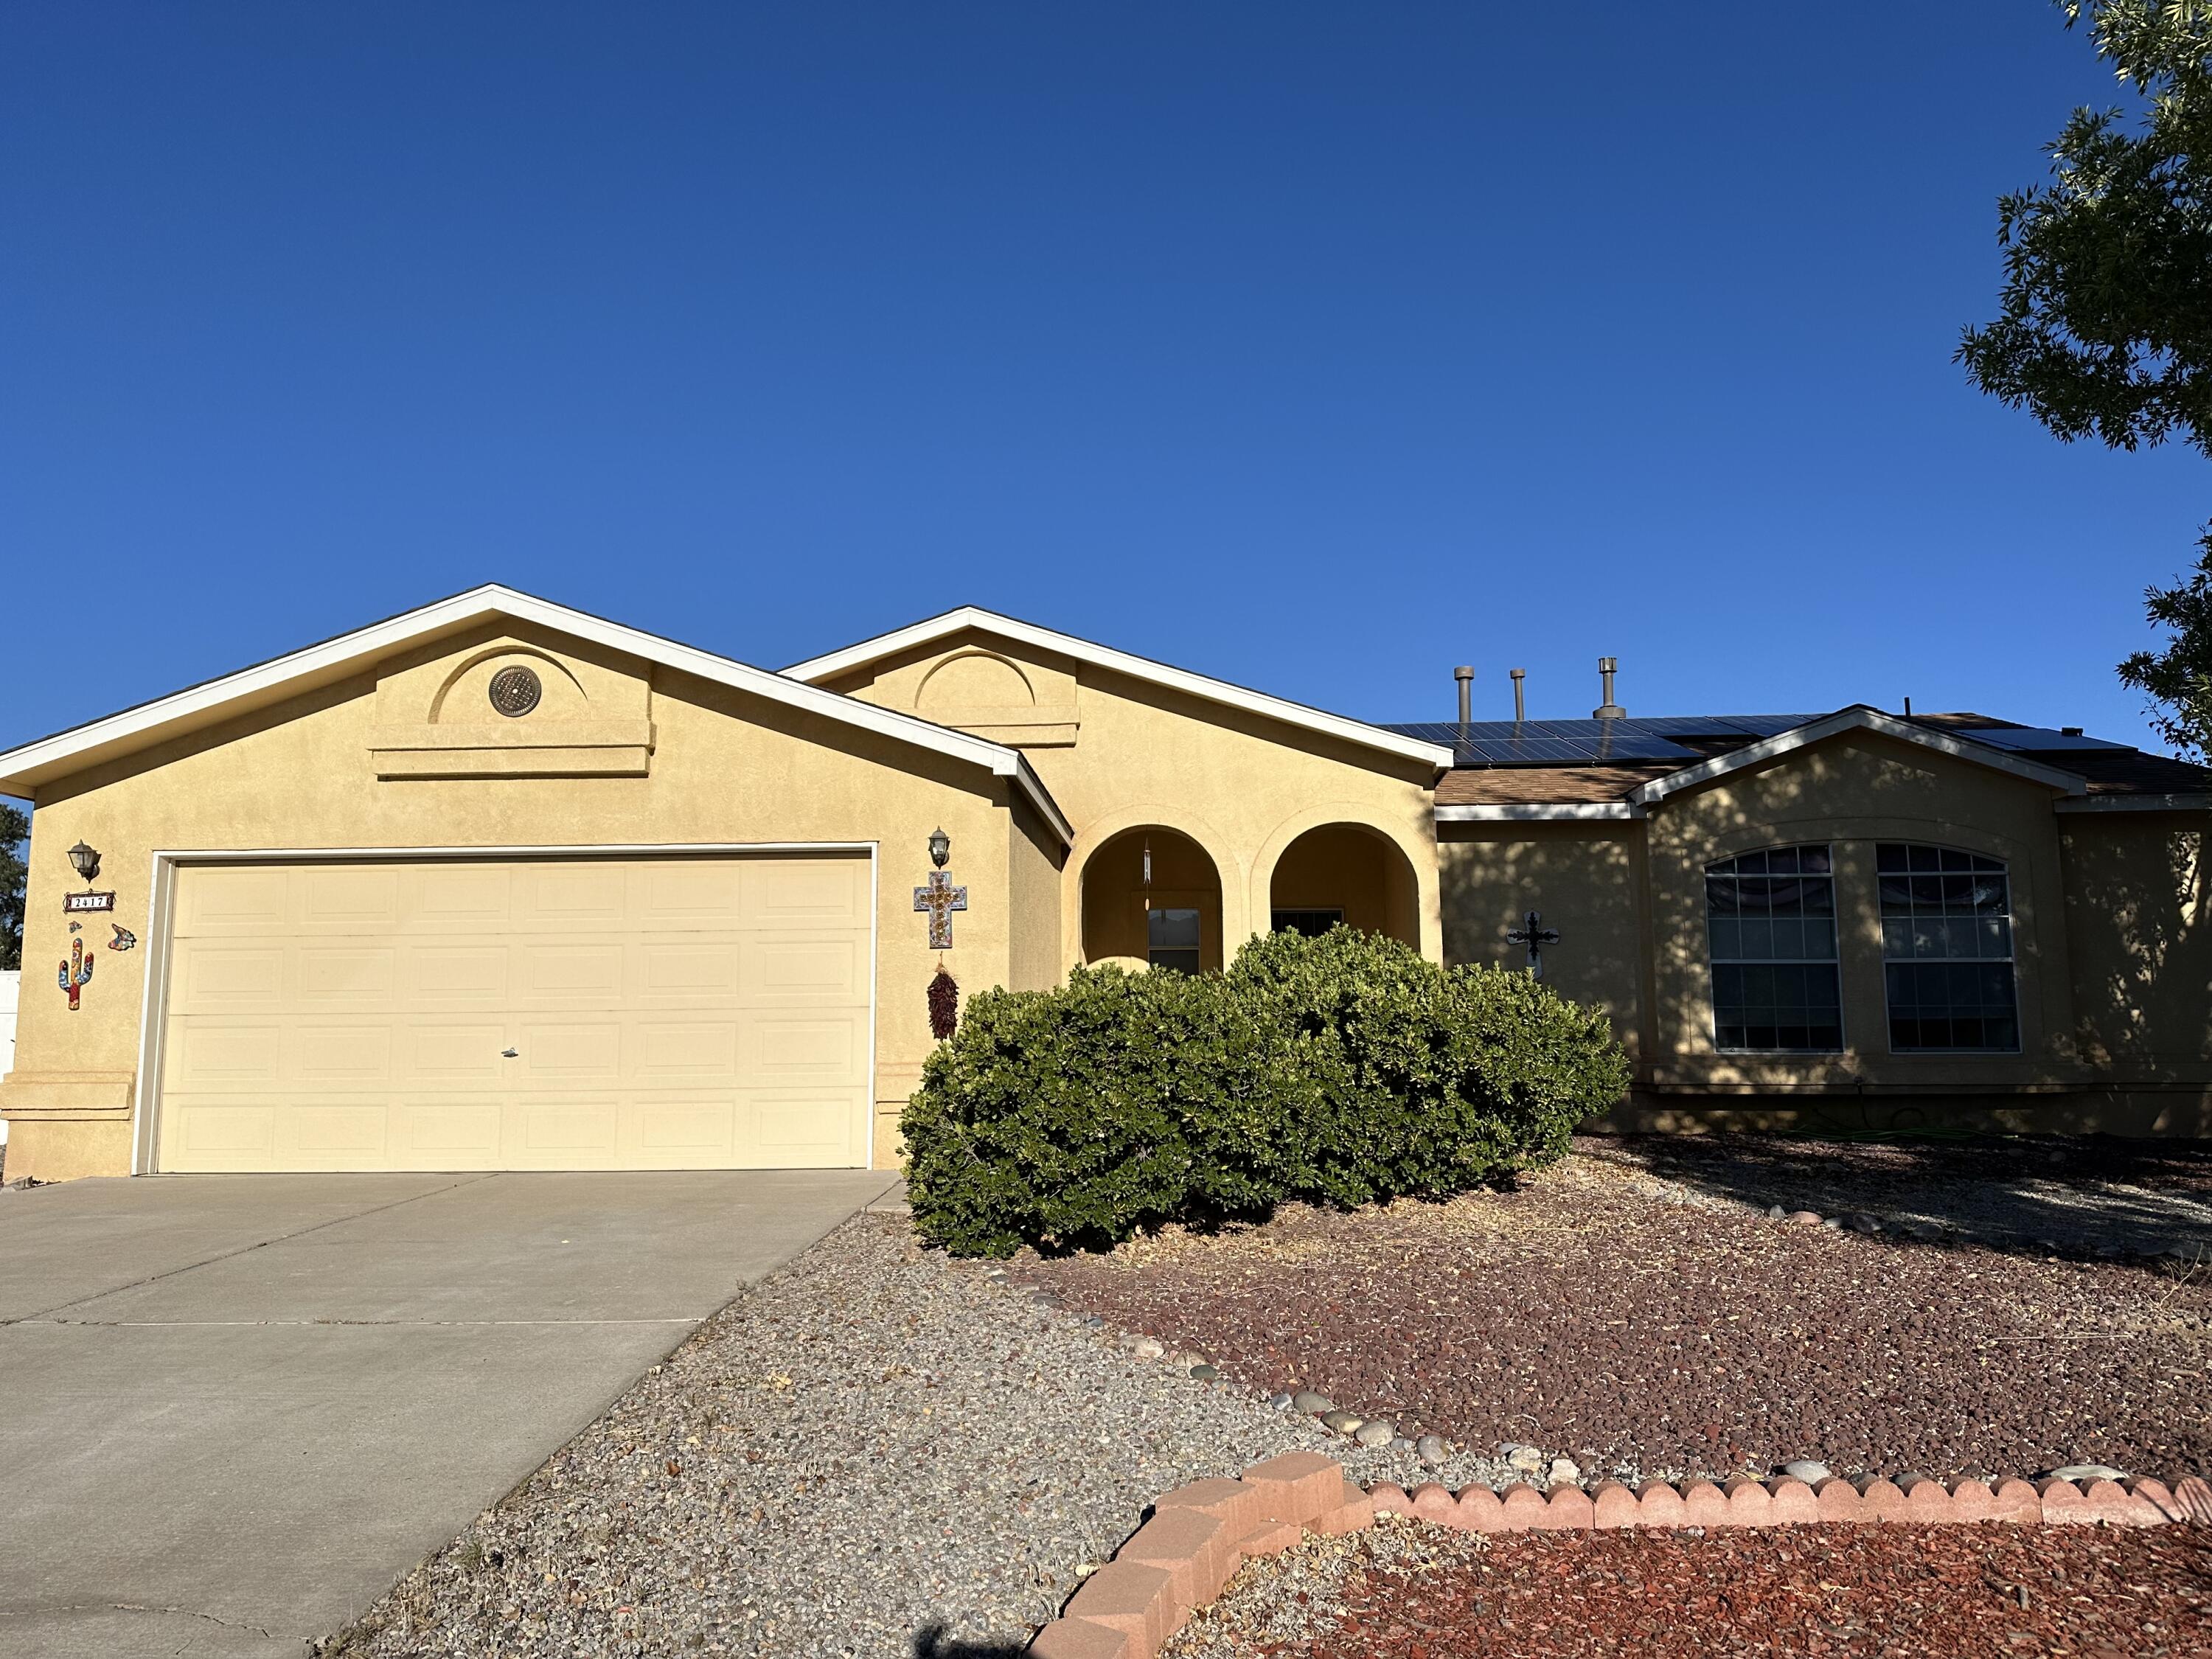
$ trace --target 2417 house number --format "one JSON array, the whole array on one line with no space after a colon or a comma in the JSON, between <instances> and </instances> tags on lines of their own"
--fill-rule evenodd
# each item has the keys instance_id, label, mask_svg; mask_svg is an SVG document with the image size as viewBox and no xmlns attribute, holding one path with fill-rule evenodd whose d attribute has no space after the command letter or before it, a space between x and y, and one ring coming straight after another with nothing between
<instances>
[{"instance_id":1,"label":"2417 house number","mask_svg":"<svg viewBox=\"0 0 2212 1659\"><path fill-rule=\"evenodd\" d=\"M64 912L70 915L94 912L110 912L114 909L116 895L112 891L103 892L88 891L81 893L70 893L64 895Z\"/></svg>"}]
</instances>

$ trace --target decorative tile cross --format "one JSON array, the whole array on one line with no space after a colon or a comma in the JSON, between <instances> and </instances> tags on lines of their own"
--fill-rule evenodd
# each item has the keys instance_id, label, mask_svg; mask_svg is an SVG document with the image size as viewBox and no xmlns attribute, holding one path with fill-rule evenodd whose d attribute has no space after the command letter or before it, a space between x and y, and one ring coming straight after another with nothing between
<instances>
[{"instance_id":1,"label":"decorative tile cross","mask_svg":"<svg viewBox=\"0 0 2212 1659\"><path fill-rule=\"evenodd\" d=\"M914 889L914 910L929 915L928 947L939 950L950 948L952 944L951 913L968 909L967 888L952 886L946 873L939 869L930 872L925 885Z\"/></svg>"},{"instance_id":2,"label":"decorative tile cross","mask_svg":"<svg viewBox=\"0 0 2212 1659\"><path fill-rule=\"evenodd\" d=\"M1527 913L1522 927L1509 931L1506 936L1507 943L1526 945L1528 969L1532 977L1540 980L1542 976L1542 946L1559 942L1560 936L1557 931L1542 927L1540 912L1533 910Z\"/></svg>"}]
</instances>

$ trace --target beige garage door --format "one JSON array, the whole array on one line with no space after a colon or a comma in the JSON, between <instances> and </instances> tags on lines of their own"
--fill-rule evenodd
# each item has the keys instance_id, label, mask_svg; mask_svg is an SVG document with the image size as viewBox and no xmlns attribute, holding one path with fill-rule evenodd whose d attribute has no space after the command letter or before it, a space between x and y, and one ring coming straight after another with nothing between
<instances>
[{"instance_id":1,"label":"beige garage door","mask_svg":"<svg viewBox=\"0 0 2212 1659\"><path fill-rule=\"evenodd\" d=\"M173 1171L832 1167L866 1163L870 1074L871 879L866 856L746 857L275 864L187 866L177 872L165 1008L157 1165Z\"/></svg>"}]
</instances>

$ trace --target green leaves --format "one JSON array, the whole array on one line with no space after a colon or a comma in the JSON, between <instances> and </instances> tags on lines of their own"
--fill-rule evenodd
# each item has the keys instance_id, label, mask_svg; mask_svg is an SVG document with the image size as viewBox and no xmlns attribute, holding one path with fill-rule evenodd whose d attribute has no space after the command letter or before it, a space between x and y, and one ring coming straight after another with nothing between
<instances>
[{"instance_id":1,"label":"green leaves","mask_svg":"<svg viewBox=\"0 0 2212 1659\"><path fill-rule=\"evenodd\" d=\"M1441 969L1396 942L1340 928L1317 940L1282 933L1250 941L1225 975L1126 974L1115 968L1079 969L1053 992L988 992L973 999L953 1037L933 1052L902 1118L915 1222L926 1236L960 1254L1006 1255L1025 1242L1049 1250L1105 1246L1170 1219L1200 1223L1261 1212L1287 1199L1349 1206L1410 1194L1440 1197L1562 1154L1574 1124L1609 1108L1627 1088L1629 1066L1603 1018L1565 1002L1523 975L1491 969Z\"/></svg>"},{"instance_id":2,"label":"green leaves","mask_svg":"<svg viewBox=\"0 0 2212 1659\"><path fill-rule=\"evenodd\" d=\"M1964 331L1955 357L1981 389L2033 415L2064 441L2090 437L2127 451L2180 437L2212 457L2212 6L2204 0L2058 0L2069 27L2086 21L2098 54L2142 102L2132 125L2121 110L2076 109L2051 147L2053 184L2001 198L1998 228L2006 273L1996 321ZM2171 633L2164 651L2136 653L2119 666L2122 681L2154 698L2153 724L2179 751L2204 758L2212 749L2212 536L2194 575L2172 588L2148 590L2148 618Z\"/></svg>"},{"instance_id":3,"label":"green leaves","mask_svg":"<svg viewBox=\"0 0 2212 1659\"><path fill-rule=\"evenodd\" d=\"M0 970L18 969L21 964L22 934L27 896L27 868L24 860L25 845L29 834L29 817L19 810L0 802Z\"/></svg>"}]
</instances>

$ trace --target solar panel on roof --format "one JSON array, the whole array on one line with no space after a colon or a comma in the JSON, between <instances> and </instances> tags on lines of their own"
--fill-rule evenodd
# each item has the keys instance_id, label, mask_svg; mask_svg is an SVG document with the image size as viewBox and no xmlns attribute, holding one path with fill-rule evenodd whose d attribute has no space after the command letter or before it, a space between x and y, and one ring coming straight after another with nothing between
<instances>
[{"instance_id":1,"label":"solar panel on roof","mask_svg":"<svg viewBox=\"0 0 2212 1659\"><path fill-rule=\"evenodd\" d=\"M1954 734L2007 750L2022 752L2130 751L2133 746L2045 728L2027 727L2002 727L1994 728L1953 727Z\"/></svg>"}]
</instances>

